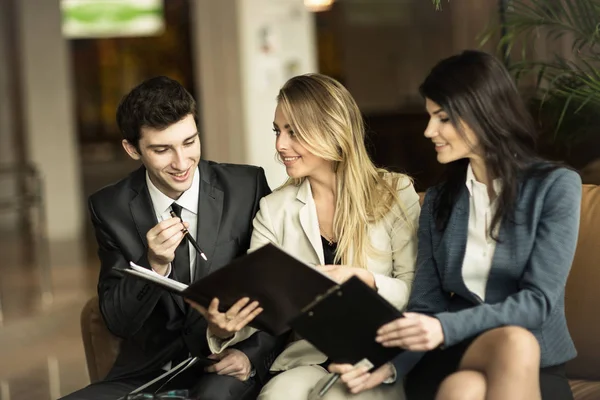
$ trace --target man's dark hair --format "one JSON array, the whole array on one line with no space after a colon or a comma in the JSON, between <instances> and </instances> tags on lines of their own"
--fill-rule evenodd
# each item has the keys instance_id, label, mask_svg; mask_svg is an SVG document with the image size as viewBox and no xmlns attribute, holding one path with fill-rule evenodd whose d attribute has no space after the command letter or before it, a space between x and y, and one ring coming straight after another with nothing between
<instances>
[{"instance_id":1,"label":"man's dark hair","mask_svg":"<svg viewBox=\"0 0 600 400\"><path fill-rule=\"evenodd\" d=\"M125 140L139 149L138 145L141 135L141 128L148 127L160 130L165 129L171 125L180 121L190 114L196 116L196 102L189 92L178 82L165 76L158 76L145 81L136 87L122 99L117 109L116 117L118 126Z\"/></svg>"}]
</instances>

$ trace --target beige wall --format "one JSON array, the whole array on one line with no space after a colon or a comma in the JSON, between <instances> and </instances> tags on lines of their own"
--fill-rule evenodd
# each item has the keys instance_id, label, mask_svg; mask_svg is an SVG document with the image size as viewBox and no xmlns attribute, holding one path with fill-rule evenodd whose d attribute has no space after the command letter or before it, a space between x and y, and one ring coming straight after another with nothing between
<instances>
[{"instance_id":1,"label":"beige wall","mask_svg":"<svg viewBox=\"0 0 600 400\"><path fill-rule=\"evenodd\" d=\"M8 62L2 61L0 64L0 166L12 164L17 160L15 150L13 117L11 103L11 85ZM6 18L10 17L4 12L0 12L0 60L9 60L8 47L9 35ZM17 217L16 211L12 211L0 209L0 232L11 232L16 229ZM16 196L16 186L13 178L4 175L0 175L0 201L9 198ZM6 9L6 0L0 0L0 9Z\"/></svg>"},{"instance_id":2,"label":"beige wall","mask_svg":"<svg viewBox=\"0 0 600 400\"><path fill-rule=\"evenodd\" d=\"M13 131L13 120L11 110L11 102L9 66L8 62L2 61L0 64L0 164L5 163L10 163L16 160L14 149L15 147L12 133ZM6 19L8 15L4 13L0 13L0 60L9 60L8 45L8 32L6 24ZM1 2L5 0L0 0L0 7L4 6Z\"/></svg>"},{"instance_id":3,"label":"beige wall","mask_svg":"<svg viewBox=\"0 0 600 400\"><path fill-rule=\"evenodd\" d=\"M276 106L276 96L283 85L290 77L310 72L317 72L314 15L304 7L303 0L238 0L240 11L238 18L240 28L239 35L242 52L241 58L243 111L246 130L245 162L264 167L271 187L278 187L288 179L285 169L275 158L275 136L273 130L273 119ZM261 50L263 43L260 33L267 26L269 30L267 42L271 47L268 53Z\"/></svg>"},{"instance_id":4,"label":"beige wall","mask_svg":"<svg viewBox=\"0 0 600 400\"><path fill-rule=\"evenodd\" d=\"M192 0L193 35L199 98L203 124L202 129L204 157L224 162L254 163L264 166L272 187L280 184L285 176L284 170L274 159L274 138L271 132L271 124L277 90L289 75L316 70L313 17L304 8L301 0ZM59 0L14 0L19 28L17 35L22 78L18 83L22 98L24 128L27 139L26 157L39 168L44 179L48 235L51 240L70 240L81 234L86 216L82 206L83 200L79 147L74 125L73 96L68 45L62 36ZM0 101L0 123L0 162L11 161L14 154L10 113L6 106L12 100L5 84L12 79L2 67L0 71ZM278 43L275 64L263 65L257 48L258 32L264 24L274 27ZM5 217L0 214L0 226L11 229ZM0 54L4 54L4 40L0 29ZM0 188L7 193L6 185L0 182ZM274 70L276 75L267 77Z\"/></svg>"},{"instance_id":5,"label":"beige wall","mask_svg":"<svg viewBox=\"0 0 600 400\"><path fill-rule=\"evenodd\" d=\"M196 89L201 119L202 157L212 159L219 162L240 162L243 158L244 141L241 132L243 124L241 90L241 73L239 69L240 57L237 21L237 0L192 0L191 4L192 32L192 44L195 61Z\"/></svg>"},{"instance_id":6,"label":"beige wall","mask_svg":"<svg viewBox=\"0 0 600 400\"><path fill-rule=\"evenodd\" d=\"M274 159L274 138L271 127L277 91L289 76L317 70L314 16L304 9L302 0L191 0L196 81L201 113L204 157L223 162L253 163L264 167L271 186L276 188L285 178L285 171ZM337 3L339 23L343 40L340 44L345 82L365 112L395 111L410 104L421 106L416 89L431 66L442 57L479 45L475 37L496 14L496 1L466 0L444 2L443 12L435 12L429 0L344 0ZM74 123L68 47L60 32L59 0L12 0L16 6L20 29L18 47L21 51L22 79L19 83L22 93L28 158L39 167L45 180L50 239L69 239L80 235L85 217L81 185L79 152ZM12 100L6 85L12 80L0 62L0 163L14 160L12 129L14 122L8 106ZM268 53L263 51L261 32L265 28L270 29ZM5 57L4 29L0 29L0 59ZM10 227L10 217L0 215L0 226ZM8 186L0 181L0 189L4 191Z\"/></svg>"},{"instance_id":7,"label":"beige wall","mask_svg":"<svg viewBox=\"0 0 600 400\"><path fill-rule=\"evenodd\" d=\"M278 187L286 178L285 169L274 158L275 153L272 123L278 90L289 77L303 73L316 71L316 51L313 15L306 10L301 0L196 0L192 2L193 8L196 67L198 76L197 83L201 100L203 151L204 157L222 162L248 163L262 166L265 170L270 187ZM270 47L268 51L264 51L261 33L266 28L269 32L267 43Z\"/></svg>"},{"instance_id":8,"label":"beige wall","mask_svg":"<svg viewBox=\"0 0 600 400\"><path fill-rule=\"evenodd\" d=\"M23 101L24 125L27 136L27 151L29 160L38 167L44 180L46 205L48 224L48 235L51 240L68 240L76 238L81 235L83 227L82 197L78 146L74 124L74 111L72 100L70 61L67 45L61 34L61 18L58 0L16 0L19 29L18 35L19 39L18 46L21 52L22 78L21 86Z\"/></svg>"}]
</instances>

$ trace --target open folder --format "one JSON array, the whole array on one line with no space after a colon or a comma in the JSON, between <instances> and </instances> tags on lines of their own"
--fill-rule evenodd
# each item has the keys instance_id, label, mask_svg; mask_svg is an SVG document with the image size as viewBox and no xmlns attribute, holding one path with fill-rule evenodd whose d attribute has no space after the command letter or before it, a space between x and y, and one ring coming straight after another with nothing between
<instances>
[{"instance_id":1,"label":"open folder","mask_svg":"<svg viewBox=\"0 0 600 400\"><path fill-rule=\"evenodd\" d=\"M121 270L126 273L157 284L171 292L192 300L205 307L209 305L213 298L219 298L219 311L224 312L240 299L246 297L259 302L264 311L248 325L274 335L279 335L289 330L288 322L299 314L304 307L337 284L314 267L300 261L274 245L268 244L259 249L236 259L227 265L192 283L189 286L158 274L151 270L131 264L131 269Z\"/></svg>"},{"instance_id":2,"label":"open folder","mask_svg":"<svg viewBox=\"0 0 600 400\"><path fill-rule=\"evenodd\" d=\"M375 341L377 330L383 325L401 317L401 312L358 278L352 277L344 283L334 287L303 309L301 313L290 322L291 327L304 339L308 341L327 356L331 362L340 363L356 364L376 368L390 361L405 350L397 347L391 348L384 347Z\"/></svg>"}]
</instances>

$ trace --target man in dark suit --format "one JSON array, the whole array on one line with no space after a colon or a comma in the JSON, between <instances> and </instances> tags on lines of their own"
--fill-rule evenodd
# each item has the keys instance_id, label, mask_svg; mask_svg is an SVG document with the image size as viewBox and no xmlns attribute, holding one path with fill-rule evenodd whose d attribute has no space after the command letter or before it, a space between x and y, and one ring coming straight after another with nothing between
<instances>
[{"instance_id":1,"label":"man in dark suit","mask_svg":"<svg viewBox=\"0 0 600 400\"><path fill-rule=\"evenodd\" d=\"M172 369L191 356L209 357L218 361L213 366L199 363L185 370L169 383L170 387L190 390L193 399L253 399L267 378L270 365L282 345L281 341L261 331L230 349L211 356L207 340L207 328L219 329L214 320L208 321L180 298L144 281L120 273L115 268L127 268L130 261L184 283L190 283L225 265L236 257L245 254L249 246L253 220L261 198L270 192L262 168L209 162L200 159L201 150L195 118L195 100L178 82L165 77L149 79L131 91L120 104L117 113L117 121L124 138L122 142L124 149L133 159L140 160L143 166L120 181L102 189L90 197L89 207L98 243L101 266L98 288L101 312L108 329L123 340L117 360L106 378L70 395L64 399L116 399ZM182 227L186 226L205 254L206 260L183 238ZM243 317L256 310L256 305L250 304L238 313ZM168 377L145 391L153 391ZM179 216L170 217L171 209ZM232 318L224 312L221 317ZM236 318L238 309L231 314Z\"/></svg>"}]
</instances>

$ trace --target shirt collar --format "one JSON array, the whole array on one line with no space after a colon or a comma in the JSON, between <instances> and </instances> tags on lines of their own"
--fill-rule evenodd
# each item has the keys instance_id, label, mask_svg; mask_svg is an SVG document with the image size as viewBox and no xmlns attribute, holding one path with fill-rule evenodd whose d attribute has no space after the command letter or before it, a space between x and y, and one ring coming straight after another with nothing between
<instances>
[{"instance_id":1,"label":"shirt collar","mask_svg":"<svg viewBox=\"0 0 600 400\"><path fill-rule=\"evenodd\" d=\"M466 179L466 185L468 189L471 196L473 196L473 191L475 187L480 185L483 187L487 186L478 181L475 176L470 163L467 168ZM500 179L494 179L492 184L494 191L497 195L500 193L502 185Z\"/></svg>"},{"instance_id":2,"label":"shirt collar","mask_svg":"<svg viewBox=\"0 0 600 400\"><path fill-rule=\"evenodd\" d=\"M176 200L177 204L196 215L198 212L199 186L199 171L197 167L194 172L193 182L190 188L181 195L179 199ZM163 193L155 186L151 180L147 171L146 172L146 181L147 185L154 209L156 214L161 215L169 210L170 206L175 201Z\"/></svg>"}]
</instances>

